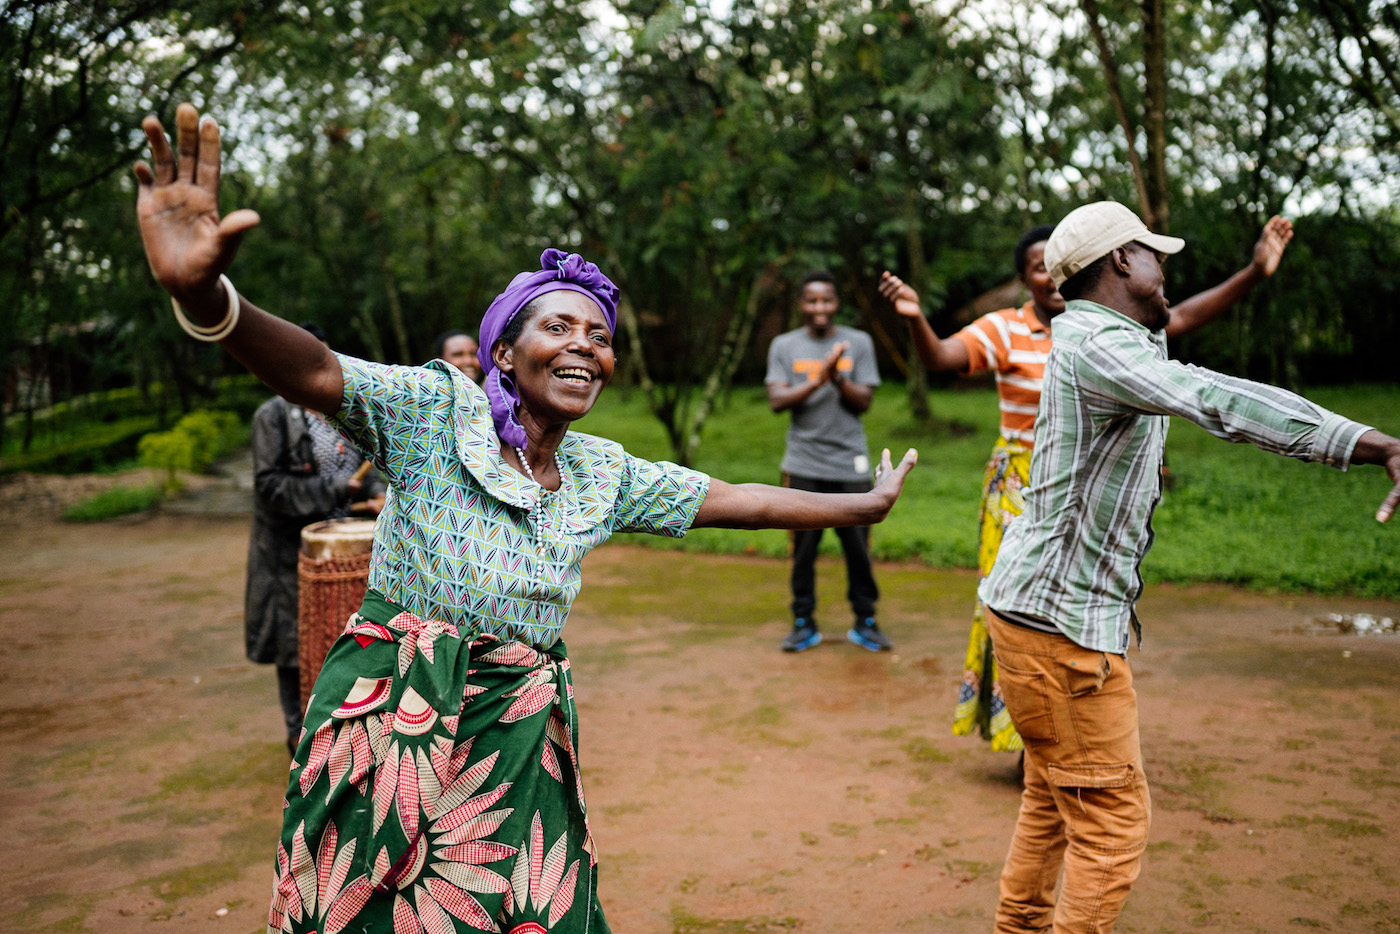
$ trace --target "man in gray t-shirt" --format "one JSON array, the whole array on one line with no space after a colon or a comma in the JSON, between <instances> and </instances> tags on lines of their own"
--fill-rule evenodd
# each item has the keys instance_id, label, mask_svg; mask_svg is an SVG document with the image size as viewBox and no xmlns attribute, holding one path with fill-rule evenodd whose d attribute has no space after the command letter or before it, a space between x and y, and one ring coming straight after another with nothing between
<instances>
[{"instance_id":1,"label":"man in gray t-shirt","mask_svg":"<svg viewBox=\"0 0 1400 934\"><path fill-rule=\"evenodd\" d=\"M792 412L782 467L791 488L832 493L868 491L871 487L871 463L861 420L880 381L871 337L864 332L833 323L839 305L834 280L828 272L810 272L801 284L800 306L805 326L777 337L770 345L766 381L770 405L774 412ZM836 528L846 561L849 599L856 619L847 639L871 651L890 650L891 644L874 620L878 591L868 553L868 527ZM794 628L780 645L784 651L799 652L819 644L822 638L815 620L815 560L823 529L793 533L794 560L791 579Z\"/></svg>"}]
</instances>

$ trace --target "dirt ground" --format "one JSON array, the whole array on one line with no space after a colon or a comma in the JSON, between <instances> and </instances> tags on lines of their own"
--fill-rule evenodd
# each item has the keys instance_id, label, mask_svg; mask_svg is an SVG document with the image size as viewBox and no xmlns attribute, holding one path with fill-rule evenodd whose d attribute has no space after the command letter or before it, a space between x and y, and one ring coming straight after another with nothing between
<instances>
[{"instance_id":1,"label":"dirt ground","mask_svg":"<svg viewBox=\"0 0 1400 934\"><path fill-rule=\"evenodd\" d=\"M949 732L974 578L905 564L880 566L881 620L897 651L876 656L845 643L841 568L828 562L819 569L828 643L796 657L776 650L787 626L784 564L607 546L591 556L568 633L580 700L584 778L601 858L600 895L618 934L760 932L954 932L990 930L998 874L1018 806L1015 758ZM286 766L272 670L244 662L240 624L247 518L165 514L81 527L54 521L60 504L109 480L40 481L26 478L0 485L0 527L7 555L0 586L0 845L11 866L0 889L0 931L259 931L265 918ZM1265 596L1222 588L1151 588L1143 604L1145 651L1133 655L1154 804L1153 843L1118 929L1143 932L1400 932L1400 638L1309 635L1299 631L1328 612L1400 615L1400 605L1372 601Z\"/></svg>"}]
</instances>

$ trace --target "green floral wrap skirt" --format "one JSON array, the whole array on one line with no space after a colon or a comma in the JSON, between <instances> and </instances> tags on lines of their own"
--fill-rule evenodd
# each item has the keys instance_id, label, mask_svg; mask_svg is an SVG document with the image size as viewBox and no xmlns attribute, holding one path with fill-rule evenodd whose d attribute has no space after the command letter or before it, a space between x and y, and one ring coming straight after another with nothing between
<instances>
[{"instance_id":1,"label":"green floral wrap skirt","mask_svg":"<svg viewBox=\"0 0 1400 934\"><path fill-rule=\"evenodd\" d=\"M577 759L577 730L569 661L562 641L546 651L416 617L371 591L325 659L308 705L304 729L291 770L268 931L335 933L341 930L425 934L474 931L608 933L597 899L595 851L587 819Z\"/></svg>"}]
</instances>

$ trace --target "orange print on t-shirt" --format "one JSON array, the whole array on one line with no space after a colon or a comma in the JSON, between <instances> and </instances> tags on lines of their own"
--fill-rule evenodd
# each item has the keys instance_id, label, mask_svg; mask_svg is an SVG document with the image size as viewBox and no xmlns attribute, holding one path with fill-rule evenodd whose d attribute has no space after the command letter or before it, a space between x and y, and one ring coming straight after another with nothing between
<instances>
[{"instance_id":1,"label":"orange print on t-shirt","mask_svg":"<svg viewBox=\"0 0 1400 934\"><path fill-rule=\"evenodd\" d=\"M824 359L798 359L793 361L792 368L795 374L805 375L808 382L816 381L820 376L825 363ZM843 356L837 362L838 371L848 374L854 369L854 363L851 358Z\"/></svg>"}]
</instances>

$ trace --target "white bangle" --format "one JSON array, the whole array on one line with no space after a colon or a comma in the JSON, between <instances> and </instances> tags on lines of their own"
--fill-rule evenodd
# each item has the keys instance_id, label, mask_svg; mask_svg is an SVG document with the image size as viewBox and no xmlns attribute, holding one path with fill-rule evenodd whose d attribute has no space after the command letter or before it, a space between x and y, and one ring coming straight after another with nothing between
<instances>
[{"instance_id":1,"label":"white bangle","mask_svg":"<svg viewBox=\"0 0 1400 934\"><path fill-rule=\"evenodd\" d=\"M227 295L228 304L225 318L213 326L207 327L196 325L187 318L177 300L172 295L171 302L177 323L190 337L203 342L216 342L227 338L238 325L240 314L240 304L236 289L226 275L220 274L219 281Z\"/></svg>"}]
</instances>

